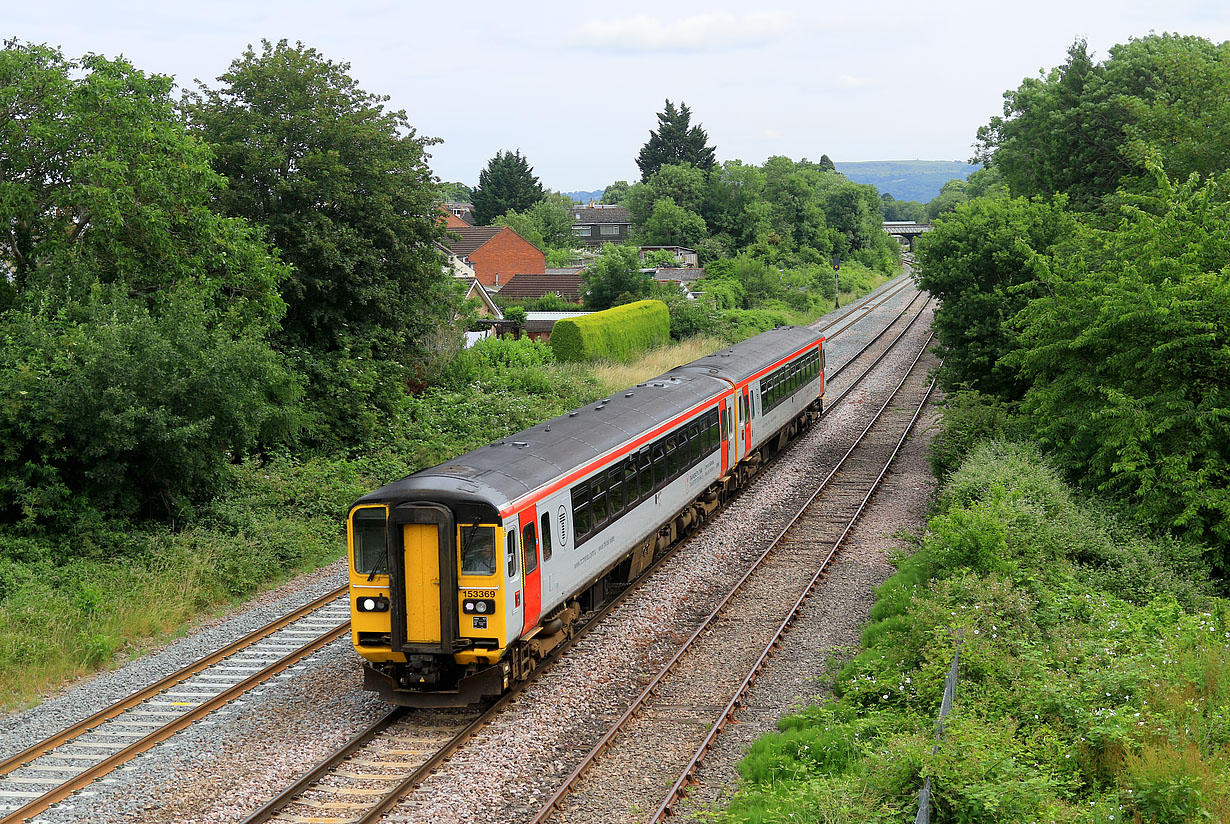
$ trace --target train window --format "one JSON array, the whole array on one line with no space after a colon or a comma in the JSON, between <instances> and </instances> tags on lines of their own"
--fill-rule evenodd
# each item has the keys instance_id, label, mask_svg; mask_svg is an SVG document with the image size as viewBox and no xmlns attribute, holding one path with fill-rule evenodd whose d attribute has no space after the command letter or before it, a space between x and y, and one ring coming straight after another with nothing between
<instances>
[{"instance_id":1,"label":"train window","mask_svg":"<svg viewBox=\"0 0 1230 824\"><path fill-rule=\"evenodd\" d=\"M506 531L506 561L507 575L511 580L517 576L517 540L516 529Z\"/></svg>"},{"instance_id":2,"label":"train window","mask_svg":"<svg viewBox=\"0 0 1230 824\"><path fill-rule=\"evenodd\" d=\"M522 534L522 548L524 560L524 567L526 575L533 573L537 568L537 543L535 535L535 526L532 521L523 527Z\"/></svg>"},{"instance_id":3,"label":"train window","mask_svg":"<svg viewBox=\"0 0 1230 824\"><path fill-rule=\"evenodd\" d=\"M658 489L665 485L667 478L667 467L665 455L665 448L663 443L659 442L653 446L653 468L654 488Z\"/></svg>"},{"instance_id":4,"label":"train window","mask_svg":"<svg viewBox=\"0 0 1230 824\"><path fill-rule=\"evenodd\" d=\"M552 553L552 530L550 522L550 512L544 512L541 518L541 524L539 533L541 538L543 562L550 560Z\"/></svg>"},{"instance_id":5,"label":"train window","mask_svg":"<svg viewBox=\"0 0 1230 824\"><path fill-rule=\"evenodd\" d=\"M638 454L636 461L638 468L637 474L639 479L640 497L644 498L653 493L653 482L652 461L651 452L647 449Z\"/></svg>"},{"instance_id":6,"label":"train window","mask_svg":"<svg viewBox=\"0 0 1230 824\"><path fill-rule=\"evenodd\" d=\"M459 525L458 530L458 540L460 545L461 575L489 575L495 573L497 569L495 538L495 526L475 525Z\"/></svg>"},{"instance_id":7,"label":"train window","mask_svg":"<svg viewBox=\"0 0 1230 824\"><path fill-rule=\"evenodd\" d=\"M591 479L591 508L593 516L593 528L596 530L602 527L607 520L609 514L606 490L606 478L602 473Z\"/></svg>"},{"instance_id":8,"label":"train window","mask_svg":"<svg viewBox=\"0 0 1230 824\"><path fill-rule=\"evenodd\" d=\"M690 426L690 439L692 463L698 462L704 453L703 444L703 431L700 423Z\"/></svg>"},{"instance_id":9,"label":"train window","mask_svg":"<svg viewBox=\"0 0 1230 824\"><path fill-rule=\"evenodd\" d=\"M643 495L643 491L640 486L640 478L638 468L638 456L631 456L624 463L624 482L627 495L627 505L629 509L636 504Z\"/></svg>"},{"instance_id":10,"label":"train window","mask_svg":"<svg viewBox=\"0 0 1230 824\"><path fill-rule=\"evenodd\" d=\"M574 536L574 545L579 542L580 538L590 532L592 524L588 485L583 484L575 488L572 493Z\"/></svg>"},{"instance_id":11,"label":"train window","mask_svg":"<svg viewBox=\"0 0 1230 824\"><path fill-rule=\"evenodd\" d=\"M360 574L383 575L388 573L388 557L386 545L386 509L382 506L359 509L352 515L355 571Z\"/></svg>"},{"instance_id":12,"label":"train window","mask_svg":"<svg viewBox=\"0 0 1230 824\"><path fill-rule=\"evenodd\" d=\"M625 489L623 481L623 475L621 466L617 465L607 471L608 500L611 517L615 518L623 511L625 504Z\"/></svg>"},{"instance_id":13,"label":"train window","mask_svg":"<svg viewBox=\"0 0 1230 824\"><path fill-rule=\"evenodd\" d=\"M678 436L673 434L666 439L665 450L665 468L667 481L673 480L679 474L680 462L680 458L678 446Z\"/></svg>"}]
</instances>

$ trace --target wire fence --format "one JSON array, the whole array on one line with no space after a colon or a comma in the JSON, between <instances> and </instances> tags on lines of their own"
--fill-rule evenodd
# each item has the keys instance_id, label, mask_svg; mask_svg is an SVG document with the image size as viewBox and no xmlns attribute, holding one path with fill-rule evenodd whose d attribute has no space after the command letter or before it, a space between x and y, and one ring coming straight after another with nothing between
<instances>
[{"instance_id":1,"label":"wire fence","mask_svg":"<svg viewBox=\"0 0 1230 824\"><path fill-rule=\"evenodd\" d=\"M945 686L936 726L935 741L932 751L933 757L937 752L944 733L945 720L952 710L956 696L960 648L963 640L963 631L957 637L953 660L945 680ZM914 824L931 824L931 777L927 776L919 793L919 805Z\"/></svg>"}]
</instances>

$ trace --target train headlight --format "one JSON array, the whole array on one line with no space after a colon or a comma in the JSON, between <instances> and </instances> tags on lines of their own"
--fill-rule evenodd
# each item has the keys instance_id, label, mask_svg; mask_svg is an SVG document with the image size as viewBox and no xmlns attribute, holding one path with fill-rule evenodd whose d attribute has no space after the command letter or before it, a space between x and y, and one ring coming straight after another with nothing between
<instances>
[{"instance_id":1,"label":"train headlight","mask_svg":"<svg viewBox=\"0 0 1230 824\"><path fill-rule=\"evenodd\" d=\"M462 610L464 614L474 614L485 615L494 613L495 609L495 601L490 599L465 599L462 604Z\"/></svg>"},{"instance_id":2,"label":"train headlight","mask_svg":"<svg viewBox=\"0 0 1230 824\"><path fill-rule=\"evenodd\" d=\"M385 612L389 610L390 603L388 598L383 596L365 596L357 599L355 603L356 611L361 612Z\"/></svg>"}]
</instances>

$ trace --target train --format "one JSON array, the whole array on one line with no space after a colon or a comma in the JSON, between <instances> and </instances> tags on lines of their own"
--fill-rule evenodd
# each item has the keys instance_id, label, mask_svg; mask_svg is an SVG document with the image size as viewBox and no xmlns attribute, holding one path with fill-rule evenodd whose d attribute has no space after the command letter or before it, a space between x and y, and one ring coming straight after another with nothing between
<instances>
[{"instance_id":1,"label":"train","mask_svg":"<svg viewBox=\"0 0 1230 824\"><path fill-rule=\"evenodd\" d=\"M660 552L694 530L773 456L823 414L825 337L805 327L783 325L593 403L376 489L353 504L347 518L352 643L363 662L363 686L393 704L424 707L471 705L499 697L573 634L578 618L599 607L615 589L635 580Z\"/></svg>"}]
</instances>

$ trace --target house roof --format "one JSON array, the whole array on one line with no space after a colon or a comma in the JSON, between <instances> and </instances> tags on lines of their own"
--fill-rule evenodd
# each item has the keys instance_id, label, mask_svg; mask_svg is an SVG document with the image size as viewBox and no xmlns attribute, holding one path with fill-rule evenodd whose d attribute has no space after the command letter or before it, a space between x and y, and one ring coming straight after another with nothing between
<instances>
[{"instance_id":1,"label":"house roof","mask_svg":"<svg viewBox=\"0 0 1230 824\"><path fill-rule=\"evenodd\" d=\"M574 224L631 224L630 211L623 206L596 207L583 207L577 206L571 210L574 216Z\"/></svg>"},{"instance_id":2,"label":"house roof","mask_svg":"<svg viewBox=\"0 0 1230 824\"><path fill-rule=\"evenodd\" d=\"M581 276L573 274L517 274L508 280L501 289L499 294L505 298L538 298L550 293L559 293L564 300L576 301L580 298Z\"/></svg>"},{"instance_id":3,"label":"house roof","mask_svg":"<svg viewBox=\"0 0 1230 824\"><path fill-rule=\"evenodd\" d=\"M682 283L688 283L696 281L705 276L705 270L701 268L669 268L664 267L653 269L644 269L640 271L651 273L651 277L657 280L665 280Z\"/></svg>"},{"instance_id":4,"label":"house roof","mask_svg":"<svg viewBox=\"0 0 1230 824\"><path fill-rule=\"evenodd\" d=\"M448 229L450 233L457 235L460 239L445 237L444 242L452 253L460 257L466 257L484 245L502 231L508 228L503 226L467 226Z\"/></svg>"}]
</instances>

